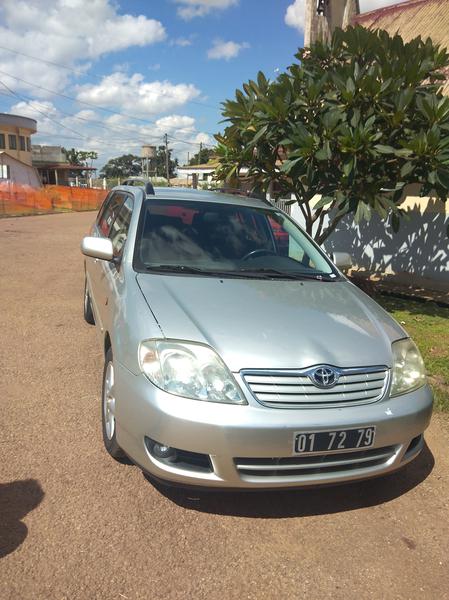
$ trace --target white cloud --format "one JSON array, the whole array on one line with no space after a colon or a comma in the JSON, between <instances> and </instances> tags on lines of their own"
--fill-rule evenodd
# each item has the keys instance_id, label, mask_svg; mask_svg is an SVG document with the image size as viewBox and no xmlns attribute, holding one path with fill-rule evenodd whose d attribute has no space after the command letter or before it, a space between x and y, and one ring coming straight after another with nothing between
<instances>
[{"instance_id":1,"label":"white cloud","mask_svg":"<svg viewBox=\"0 0 449 600\"><path fill-rule=\"evenodd\" d=\"M218 10L224 10L230 7L238 4L239 0L175 0L176 3L180 5L177 12L180 17L186 20L190 20L196 17L201 17Z\"/></svg>"},{"instance_id":2,"label":"white cloud","mask_svg":"<svg viewBox=\"0 0 449 600\"><path fill-rule=\"evenodd\" d=\"M301 32L305 31L304 30L305 16L305 7L304 0L295 0L293 4L289 5L285 14L284 20L287 25L296 29Z\"/></svg>"},{"instance_id":3,"label":"white cloud","mask_svg":"<svg viewBox=\"0 0 449 600\"><path fill-rule=\"evenodd\" d=\"M118 14L118 7L113 0L2 0L0 8L0 37L2 46L52 62L59 63L80 70L88 69L91 61L105 54L120 51L132 46L142 47L162 41L166 38L165 29L160 22L142 15L136 16ZM49 64L39 67L37 62L31 58L0 50L0 70L29 81L36 81L36 71L39 71L39 85L60 91L64 89L73 74L69 70ZM11 78L6 79L7 84L16 89L30 89L27 85ZM42 97L46 95L42 89L38 94Z\"/></svg>"},{"instance_id":4,"label":"white cloud","mask_svg":"<svg viewBox=\"0 0 449 600\"><path fill-rule=\"evenodd\" d=\"M192 38L180 37L170 41L170 45L173 46L187 47L192 45Z\"/></svg>"},{"instance_id":5,"label":"white cloud","mask_svg":"<svg viewBox=\"0 0 449 600\"><path fill-rule=\"evenodd\" d=\"M215 40L213 45L208 51L207 55L209 59L220 59L229 60L238 56L242 49L249 48L250 46L247 42L239 43L232 41Z\"/></svg>"},{"instance_id":6,"label":"white cloud","mask_svg":"<svg viewBox=\"0 0 449 600\"><path fill-rule=\"evenodd\" d=\"M192 84L173 84L168 81L158 81L146 82L143 75L137 73L130 76L124 73L117 72L103 78L99 84L86 84L78 87L77 99L81 101L95 104L138 115L150 115L172 110L199 96L201 92Z\"/></svg>"},{"instance_id":7,"label":"white cloud","mask_svg":"<svg viewBox=\"0 0 449 600\"><path fill-rule=\"evenodd\" d=\"M88 109L80 111L71 116L61 113L53 103L45 100L31 102L20 102L10 107L11 112L31 117L38 121L38 133L32 137L32 144L59 145L98 152L99 156L96 166L102 167L110 158L129 153L140 155L141 146L145 142L158 146L163 144L163 137L166 132L169 136L169 144L174 156L179 157L182 163L188 150L192 154L198 151L199 143L211 145L215 142L208 133L197 130L195 119L187 115L171 114L163 117L151 123L136 122L122 115L105 116ZM53 122L55 121L73 130L73 132ZM43 111L54 120L42 116Z\"/></svg>"}]
</instances>

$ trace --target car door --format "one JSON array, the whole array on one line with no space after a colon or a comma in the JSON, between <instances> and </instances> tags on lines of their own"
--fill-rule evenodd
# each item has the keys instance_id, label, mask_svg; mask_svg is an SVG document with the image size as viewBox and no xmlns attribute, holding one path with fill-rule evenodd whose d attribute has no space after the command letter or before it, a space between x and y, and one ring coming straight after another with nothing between
<instances>
[{"instance_id":1,"label":"car door","mask_svg":"<svg viewBox=\"0 0 449 600\"><path fill-rule=\"evenodd\" d=\"M103 260L88 258L86 261L86 276L88 288L90 293L91 303L96 323L102 331L103 327L101 313L101 307L100 292L102 285L102 278L104 277ZM98 237L108 237L112 226L122 205L125 201L126 197L125 193L121 192L112 192L106 199L99 213L91 234Z\"/></svg>"},{"instance_id":2,"label":"car door","mask_svg":"<svg viewBox=\"0 0 449 600\"><path fill-rule=\"evenodd\" d=\"M109 261L99 261L99 276L97 287L98 308L100 321L100 327L101 331L110 330L116 306L120 301L123 284L123 278L121 265L121 261L128 234L134 203L133 197L129 194L123 192L123 201L114 219L110 224L108 236L111 240L113 248L113 260Z\"/></svg>"}]
</instances>

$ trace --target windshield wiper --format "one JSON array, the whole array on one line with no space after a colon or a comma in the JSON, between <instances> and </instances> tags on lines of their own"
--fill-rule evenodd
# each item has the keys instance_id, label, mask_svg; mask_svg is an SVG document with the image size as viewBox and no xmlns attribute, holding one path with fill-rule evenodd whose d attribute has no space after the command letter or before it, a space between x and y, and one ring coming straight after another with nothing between
<instances>
[{"instance_id":1,"label":"windshield wiper","mask_svg":"<svg viewBox=\"0 0 449 600\"><path fill-rule=\"evenodd\" d=\"M204 274L209 272L199 268L181 265L167 265L161 264L163 265L145 265L146 270L152 271L171 272L177 273L196 274Z\"/></svg>"},{"instance_id":2,"label":"windshield wiper","mask_svg":"<svg viewBox=\"0 0 449 600\"><path fill-rule=\"evenodd\" d=\"M173 273L196 274L215 277L246 277L243 273L232 271L216 271L203 269L196 267L187 266L183 265L146 265L145 267L147 271L152 271L164 273Z\"/></svg>"},{"instance_id":3,"label":"windshield wiper","mask_svg":"<svg viewBox=\"0 0 449 600\"><path fill-rule=\"evenodd\" d=\"M327 275L304 273L291 273L268 268L262 268L260 269L240 269L239 272L248 274L249 275L266 275L268 279L273 277L286 279L299 280L305 279L309 280L328 281L334 280Z\"/></svg>"}]
</instances>

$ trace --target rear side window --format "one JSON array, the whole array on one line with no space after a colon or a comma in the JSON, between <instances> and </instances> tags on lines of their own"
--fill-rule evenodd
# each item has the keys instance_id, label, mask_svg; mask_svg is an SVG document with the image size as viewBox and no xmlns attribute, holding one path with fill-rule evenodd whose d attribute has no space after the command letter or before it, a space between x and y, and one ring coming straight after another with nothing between
<instances>
[{"instance_id":1,"label":"rear side window","mask_svg":"<svg viewBox=\"0 0 449 600\"><path fill-rule=\"evenodd\" d=\"M121 207L110 229L109 237L112 242L115 258L121 254L127 238L133 209L133 199L129 196L127 196L125 201Z\"/></svg>"},{"instance_id":2,"label":"rear side window","mask_svg":"<svg viewBox=\"0 0 449 600\"><path fill-rule=\"evenodd\" d=\"M111 226L114 222L125 200L125 194L118 192L114 192L110 197L105 204L98 218L97 225L101 232L104 237L108 237L111 229Z\"/></svg>"}]
</instances>

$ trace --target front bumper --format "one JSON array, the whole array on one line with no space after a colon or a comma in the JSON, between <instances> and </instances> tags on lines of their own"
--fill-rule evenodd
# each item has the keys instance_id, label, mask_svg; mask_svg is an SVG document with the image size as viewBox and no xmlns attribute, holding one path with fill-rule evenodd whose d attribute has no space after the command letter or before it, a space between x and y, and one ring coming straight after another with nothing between
<instances>
[{"instance_id":1,"label":"front bumper","mask_svg":"<svg viewBox=\"0 0 449 600\"><path fill-rule=\"evenodd\" d=\"M152 385L143 375L134 375L121 365L115 364L115 382L117 441L120 446L142 469L155 477L175 483L220 488L277 488L336 483L382 475L398 469L414 458L423 447L422 435L429 423L432 410L432 392L428 386L397 398L388 398L371 404L339 408L291 409L275 409L262 406L244 389L248 404L244 406L195 401L168 394ZM372 449L302 457L292 461L294 433L314 431L364 427L376 425L376 440ZM210 457L211 470L179 467L175 464L167 464L151 455L145 442L146 437L168 446Z\"/></svg>"}]
</instances>

